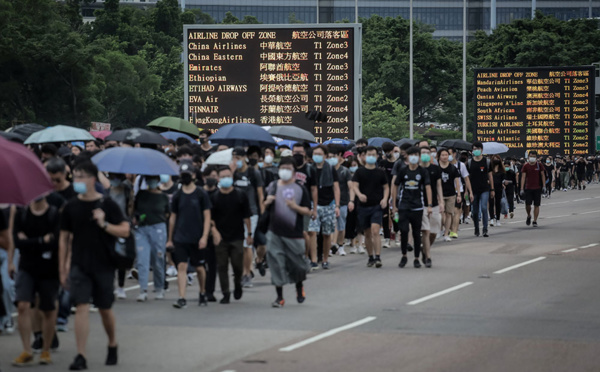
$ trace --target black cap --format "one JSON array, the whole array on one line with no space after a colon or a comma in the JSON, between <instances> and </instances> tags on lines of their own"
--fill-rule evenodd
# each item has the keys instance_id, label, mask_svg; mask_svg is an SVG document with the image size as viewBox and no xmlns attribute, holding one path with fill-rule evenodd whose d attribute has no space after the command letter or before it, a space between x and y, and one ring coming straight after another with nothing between
<instances>
[{"instance_id":1,"label":"black cap","mask_svg":"<svg viewBox=\"0 0 600 372\"><path fill-rule=\"evenodd\" d=\"M246 152L244 148L242 147L235 147L232 153L232 155L236 156L246 156Z\"/></svg>"},{"instance_id":2,"label":"black cap","mask_svg":"<svg viewBox=\"0 0 600 372\"><path fill-rule=\"evenodd\" d=\"M184 159L183 161L182 159L179 165L179 170L180 174L186 173L195 174L196 171L196 167L194 166L193 162L188 159Z\"/></svg>"}]
</instances>

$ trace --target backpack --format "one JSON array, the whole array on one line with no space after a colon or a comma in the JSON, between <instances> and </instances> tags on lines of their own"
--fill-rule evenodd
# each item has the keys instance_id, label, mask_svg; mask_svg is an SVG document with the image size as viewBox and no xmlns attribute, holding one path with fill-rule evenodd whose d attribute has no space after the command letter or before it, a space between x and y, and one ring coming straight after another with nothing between
<instances>
[{"instance_id":1,"label":"backpack","mask_svg":"<svg viewBox=\"0 0 600 372\"><path fill-rule=\"evenodd\" d=\"M275 203L274 201L259 217L256 229L262 233L267 234L270 223L271 214L273 213L273 210ZM267 192L267 196L272 195L276 195L277 189L278 180L276 180L271 182L267 188L267 191L273 184L273 191Z\"/></svg>"}]
</instances>

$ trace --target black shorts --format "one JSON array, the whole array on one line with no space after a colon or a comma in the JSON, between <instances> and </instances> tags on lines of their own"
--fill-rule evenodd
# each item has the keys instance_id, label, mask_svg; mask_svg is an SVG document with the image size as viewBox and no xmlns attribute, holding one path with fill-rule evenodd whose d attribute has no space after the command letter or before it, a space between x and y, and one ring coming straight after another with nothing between
<instances>
[{"instance_id":1,"label":"black shorts","mask_svg":"<svg viewBox=\"0 0 600 372\"><path fill-rule=\"evenodd\" d=\"M198 249L198 243L182 243L174 242L175 249L172 256L175 263L177 265L180 263L186 263L189 261L189 265L196 267L205 265L206 259L206 249Z\"/></svg>"},{"instance_id":2,"label":"black shorts","mask_svg":"<svg viewBox=\"0 0 600 372\"><path fill-rule=\"evenodd\" d=\"M26 271L21 270L17 273L15 287L16 295L15 302L29 302L33 308L34 306L36 293L39 297L39 309L42 311L51 311L55 310L60 286L58 279L44 279L35 277Z\"/></svg>"},{"instance_id":3,"label":"black shorts","mask_svg":"<svg viewBox=\"0 0 600 372\"><path fill-rule=\"evenodd\" d=\"M370 228L372 224L377 224L382 227L383 214L383 210L379 204L378 205L372 206L367 207L359 206L357 211L358 219L358 224L360 231L363 231Z\"/></svg>"},{"instance_id":4,"label":"black shorts","mask_svg":"<svg viewBox=\"0 0 600 372\"><path fill-rule=\"evenodd\" d=\"M71 302L76 306L82 304L86 304L93 303L99 309L103 310L111 308L114 301L114 270L110 270L104 269L89 273L82 270L76 266L72 266L69 277L70 285L70 292Z\"/></svg>"},{"instance_id":5,"label":"black shorts","mask_svg":"<svg viewBox=\"0 0 600 372\"><path fill-rule=\"evenodd\" d=\"M525 193L525 201L527 206L529 206L533 203L534 206L540 206L541 202L542 189L537 189L533 190L531 189L527 190L526 188Z\"/></svg>"}]
</instances>

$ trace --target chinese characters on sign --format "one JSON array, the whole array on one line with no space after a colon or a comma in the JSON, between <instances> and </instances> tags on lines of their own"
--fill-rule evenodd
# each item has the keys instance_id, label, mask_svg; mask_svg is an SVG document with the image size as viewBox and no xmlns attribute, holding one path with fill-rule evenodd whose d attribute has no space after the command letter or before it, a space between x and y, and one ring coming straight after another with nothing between
<instances>
[{"instance_id":1,"label":"chinese characters on sign","mask_svg":"<svg viewBox=\"0 0 600 372\"><path fill-rule=\"evenodd\" d=\"M496 141L506 144L510 149L509 154L523 156L526 150L535 150L541 155L583 155L592 152L594 143L594 69L591 65L577 67L553 67L502 69L475 69L475 137L482 142Z\"/></svg>"},{"instance_id":2,"label":"chinese characters on sign","mask_svg":"<svg viewBox=\"0 0 600 372\"><path fill-rule=\"evenodd\" d=\"M186 53L186 108L188 120L200 128L215 131L223 125L243 122L266 126L293 125L314 133L318 143L333 138L355 138L355 104L356 84L355 47L356 25L315 26L291 27L285 26L253 28L244 26L239 28L205 27L194 26L184 26ZM305 113L310 110L322 112L328 116L327 123L316 123L305 118Z\"/></svg>"}]
</instances>

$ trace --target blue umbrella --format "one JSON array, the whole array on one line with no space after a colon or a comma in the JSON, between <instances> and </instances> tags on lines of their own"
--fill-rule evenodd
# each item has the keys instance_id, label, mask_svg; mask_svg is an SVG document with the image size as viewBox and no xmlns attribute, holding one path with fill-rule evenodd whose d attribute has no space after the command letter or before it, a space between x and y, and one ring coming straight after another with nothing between
<instances>
[{"instance_id":1,"label":"blue umbrella","mask_svg":"<svg viewBox=\"0 0 600 372\"><path fill-rule=\"evenodd\" d=\"M83 141L93 141L97 139L84 129L62 125L57 125L34 133L30 135L24 143L27 144L34 144L45 143L60 142Z\"/></svg>"},{"instance_id":2,"label":"blue umbrella","mask_svg":"<svg viewBox=\"0 0 600 372\"><path fill-rule=\"evenodd\" d=\"M277 146L278 148L283 145L287 145L288 147L292 148L295 143L298 141L288 140L285 139L278 142L277 141Z\"/></svg>"},{"instance_id":3,"label":"blue umbrella","mask_svg":"<svg viewBox=\"0 0 600 372\"><path fill-rule=\"evenodd\" d=\"M273 147L277 145L276 141L273 138L267 131L258 125L245 123L237 123L235 124L228 124L223 126L214 134L210 136L211 143L215 143L225 145L230 147L243 146Z\"/></svg>"},{"instance_id":4,"label":"blue umbrella","mask_svg":"<svg viewBox=\"0 0 600 372\"><path fill-rule=\"evenodd\" d=\"M393 144L395 142L387 138L378 137L374 137L369 139L368 140L368 145L370 146L381 147L385 142L389 142Z\"/></svg>"},{"instance_id":5,"label":"blue umbrella","mask_svg":"<svg viewBox=\"0 0 600 372\"><path fill-rule=\"evenodd\" d=\"M115 147L103 151L92 157L92 162L97 165L100 171L125 174L159 175L163 174L174 175L179 175L178 165L165 154L157 150L142 148Z\"/></svg>"},{"instance_id":6,"label":"blue umbrella","mask_svg":"<svg viewBox=\"0 0 600 372\"><path fill-rule=\"evenodd\" d=\"M160 133L163 137L167 139L176 140L179 138L184 138L188 140L193 143L197 141L190 136L186 134L178 132L170 131L166 131L168 132L164 132Z\"/></svg>"},{"instance_id":7,"label":"blue umbrella","mask_svg":"<svg viewBox=\"0 0 600 372\"><path fill-rule=\"evenodd\" d=\"M325 145L333 144L336 145L342 145L347 146L353 144L353 142L349 140L337 138L333 138L322 143Z\"/></svg>"}]
</instances>

